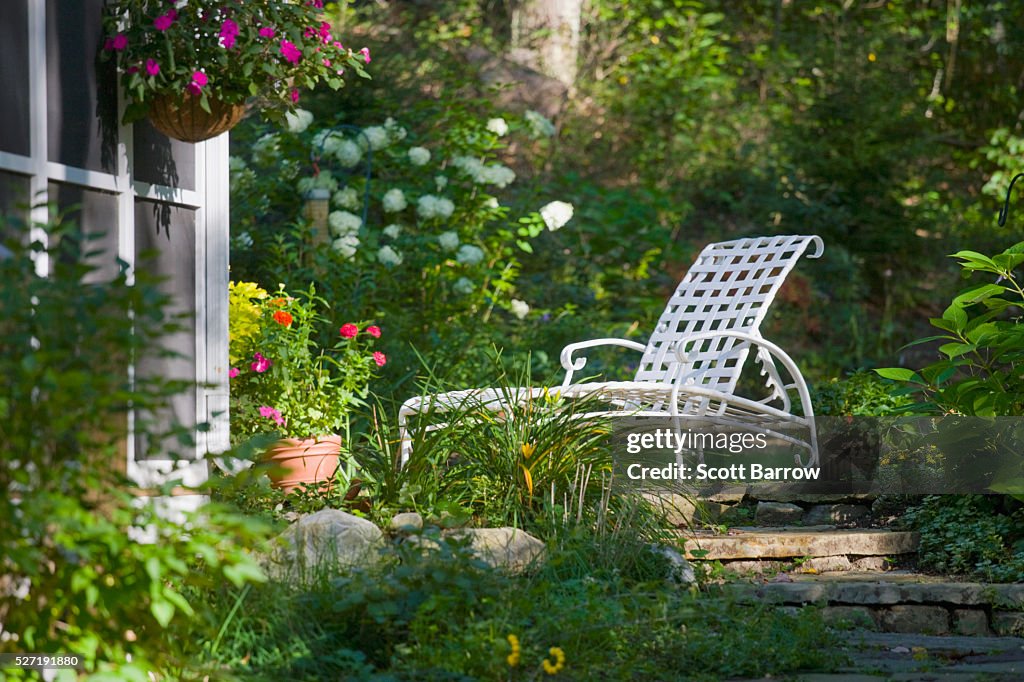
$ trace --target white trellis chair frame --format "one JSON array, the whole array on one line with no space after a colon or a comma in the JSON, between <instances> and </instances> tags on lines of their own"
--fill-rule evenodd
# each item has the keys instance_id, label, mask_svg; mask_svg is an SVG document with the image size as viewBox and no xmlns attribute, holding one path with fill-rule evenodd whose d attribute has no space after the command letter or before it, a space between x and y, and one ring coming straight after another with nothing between
<instances>
[{"instance_id":1,"label":"white trellis chair frame","mask_svg":"<svg viewBox=\"0 0 1024 682\"><path fill-rule=\"evenodd\" d=\"M609 405L608 415L672 418L678 426L684 418L728 425L744 425L799 446L795 458L797 465L814 466L818 463L818 449L809 390L795 362L780 347L764 339L758 330L784 280L810 246L809 258L820 258L825 247L820 237L799 235L749 238L710 244L702 251L673 294L647 343L607 337L570 344L564 348L559 359L567 373L559 391L562 398L598 397ZM409 419L427 409L440 413L465 405L501 412L510 400L520 401L539 398L546 389L525 387L509 389L475 389L415 397L405 402L399 412L402 464L412 455ZM643 353L633 382L573 382L573 377L586 367L587 357L578 353L598 346L619 346ZM735 390L752 349L770 395L760 400L737 396ZM793 415L792 393L800 400L802 416ZM785 432L763 425L775 422L787 425ZM788 383L780 371L780 366L789 377Z\"/></svg>"}]
</instances>

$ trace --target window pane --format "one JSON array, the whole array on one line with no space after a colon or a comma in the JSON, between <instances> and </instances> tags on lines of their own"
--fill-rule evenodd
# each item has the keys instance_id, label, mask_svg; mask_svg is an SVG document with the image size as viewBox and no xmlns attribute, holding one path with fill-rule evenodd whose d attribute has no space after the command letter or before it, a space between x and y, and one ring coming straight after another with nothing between
<instances>
[{"instance_id":1,"label":"window pane","mask_svg":"<svg viewBox=\"0 0 1024 682\"><path fill-rule=\"evenodd\" d=\"M195 156L194 145L169 138L154 129L147 119L133 125L134 173L136 179L147 183L192 190L196 187L194 174Z\"/></svg>"},{"instance_id":2,"label":"window pane","mask_svg":"<svg viewBox=\"0 0 1024 682\"><path fill-rule=\"evenodd\" d=\"M143 419L151 418L162 428L175 424L194 429L196 422L196 327L194 318L196 305L195 215L194 211L159 203L139 200L135 205L135 231L137 270L156 274L166 277L160 288L173 300L169 314L187 313L188 317L181 321L183 329L165 339L163 347L176 353L180 357L164 358L152 356L140 358L135 371L139 377L161 377L192 382L190 389L174 397L165 411L155 415L139 415ZM136 435L136 457L142 459L152 447L185 454L181 446L172 440L162 443L149 443L140 435Z\"/></svg>"},{"instance_id":3,"label":"window pane","mask_svg":"<svg viewBox=\"0 0 1024 682\"><path fill-rule=\"evenodd\" d=\"M30 187L28 176L7 172L0 171L0 216L16 216L23 220L27 220L28 216L29 195Z\"/></svg>"},{"instance_id":4,"label":"window pane","mask_svg":"<svg viewBox=\"0 0 1024 682\"><path fill-rule=\"evenodd\" d=\"M117 196L68 184L52 182L48 186L49 200L54 203L63 214L66 221L74 221L80 232L88 240L81 246L87 254L86 260L97 268L87 277L85 281L103 281L112 279L120 272L117 261L118 247Z\"/></svg>"},{"instance_id":5,"label":"window pane","mask_svg":"<svg viewBox=\"0 0 1024 682\"><path fill-rule=\"evenodd\" d=\"M29 85L27 0L1 0L0 6L0 90L0 136L0 150L25 156L29 156Z\"/></svg>"},{"instance_id":6,"label":"window pane","mask_svg":"<svg viewBox=\"0 0 1024 682\"><path fill-rule=\"evenodd\" d=\"M71 166L116 173L117 126L117 100L116 75L113 62L98 63L97 59L102 43L102 8L105 0L81 0L77 2L46 0L47 48L48 160Z\"/></svg>"}]
</instances>

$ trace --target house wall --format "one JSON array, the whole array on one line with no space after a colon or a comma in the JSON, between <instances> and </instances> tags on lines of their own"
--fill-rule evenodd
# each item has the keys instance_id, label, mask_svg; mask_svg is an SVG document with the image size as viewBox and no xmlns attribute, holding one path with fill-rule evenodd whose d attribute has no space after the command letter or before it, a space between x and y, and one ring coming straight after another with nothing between
<instances>
[{"instance_id":1,"label":"house wall","mask_svg":"<svg viewBox=\"0 0 1024 682\"><path fill-rule=\"evenodd\" d=\"M104 248L96 278L116 274L120 257L130 274L140 268L166 276L164 286L173 298L174 311L192 313L184 331L166 339L166 345L181 356L173 359L143 358L130 371L195 380L196 387L178 396L157 419L185 424L195 431L196 446L183 453L179 474L192 484L206 479L206 464L199 459L207 452L221 452L227 445L228 142L227 135L199 144L182 143L163 136L145 122L123 127L118 114L122 109L112 63L98 64L103 0L1 0L0 11L0 131L0 213L27 212L34 221L46 221L46 206L25 210L31 199L54 202L76 220L82 230L102 236L96 244ZM132 434L124 445L127 471L143 486L163 481L172 467L170 443L149 443ZM36 270L45 277L49 265L43 257ZM197 428L202 421L211 424L209 432Z\"/></svg>"}]
</instances>

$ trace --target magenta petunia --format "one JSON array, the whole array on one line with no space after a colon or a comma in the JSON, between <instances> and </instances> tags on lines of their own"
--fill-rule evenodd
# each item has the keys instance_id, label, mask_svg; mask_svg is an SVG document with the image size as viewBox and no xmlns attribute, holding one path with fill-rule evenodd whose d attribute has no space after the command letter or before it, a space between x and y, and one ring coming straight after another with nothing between
<instances>
[{"instance_id":1,"label":"magenta petunia","mask_svg":"<svg viewBox=\"0 0 1024 682\"><path fill-rule=\"evenodd\" d=\"M271 27L263 27L259 29L258 33L260 37L269 39L275 37L275 29Z\"/></svg>"},{"instance_id":2,"label":"magenta petunia","mask_svg":"<svg viewBox=\"0 0 1024 682\"><path fill-rule=\"evenodd\" d=\"M193 72L192 82L188 83L187 90L188 92L195 96L201 95L203 86L207 85L208 81L206 74L200 71Z\"/></svg>"},{"instance_id":3,"label":"magenta petunia","mask_svg":"<svg viewBox=\"0 0 1024 682\"><path fill-rule=\"evenodd\" d=\"M149 58L146 62L145 67L146 73L150 76L157 76L160 72L160 65L155 59Z\"/></svg>"},{"instance_id":4,"label":"magenta petunia","mask_svg":"<svg viewBox=\"0 0 1024 682\"><path fill-rule=\"evenodd\" d=\"M176 10L172 9L167 12L167 13L156 18L153 23L154 27L159 31L163 32L168 30L174 22L177 16Z\"/></svg>"},{"instance_id":5,"label":"magenta petunia","mask_svg":"<svg viewBox=\"0 0 1024 682\"><path fill-rule=\"evenodd\" d=\"M260 416L271 419L279 426L284 424L285 422L280 411L274 408L267 406L260 406L259 408Z\"/></svg>"},{"instance_id":6,"label":"magenta petunia","mask_svg":"<svg viewBox=\"0 0 1024 682\"><path fill-rule=\"evenodd\" d=\"M370 51L368 47L363 47L359 52L363 55L365 63L369 64L371 62Z\"/></svg>"},{"instance_id":7,"label":"magenta petunia","mask_svg":"<svg viewBox=\"0 0 1024 682\"><path fill-rule=\"evenodd\" d=\"M293 88L290 93L290 98L293 103L298 103L300 96L298 89Z\"/></svg>"},{"instance_id":8,"label":"magenta petunia","mask_svg":"<svg viewBox=\"0 0 1024 682\"><path fill-rule=\"evenodd\" d=\"M228 375L230 379L233 379L240 375L240 370L235 367L233 367L229 369Z\"/></svg>"},{"instance_id":9,"label":"magenta petunia","mask_svg":"<svg viewBox=\"0 0 1024 682\"><path fill-rule=\"evenodd\" d=\"M280 51L285 60L293 64L298 64L302 55L301 51L291 42L287 40L282 40L280 44Z\"/></svg>"},{"instance_id":10,"label":"magenta petunia","mask_svg":"<svg viewBox=\"0 0 1024 682\"><path fill-rule=\"evenodd\" d=\"M223 47L227 49L233 48L236 42L236 39L239 33L239 27L237 23L227 18L222 24L219 34Z\"/></svg>"},{"instance_id":11,"label":"magenta petunia","mask_svg":"<svg viewBox=\"0 0 1024 682\"><path fill-rule=\"evenodd\" d=\"M272 362L267 358L258 352L254 353L254 361L250 366L253 371L259 373L265 372L272 366Z\"/></svg>"},{"instance_id":12,"label":"magenta petunia","mask_svg":"<svg viewBox=\"0 0 1024 682\"><path fill-rule=\"evenodd\" d=\"M123 50L127 47L128 41L126 34L118 33L115 37L107 39L104 44L104 49L111 51L119 51Z\"/></svg>"}]
</instances>

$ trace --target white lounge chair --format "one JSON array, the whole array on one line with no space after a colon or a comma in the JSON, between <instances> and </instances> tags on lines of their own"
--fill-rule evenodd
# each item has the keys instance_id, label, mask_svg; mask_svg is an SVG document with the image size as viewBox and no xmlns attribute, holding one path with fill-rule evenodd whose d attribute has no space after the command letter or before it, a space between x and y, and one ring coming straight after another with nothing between
<instances>
[{"instance_id":1,"label":"white lounge chair","mask_svg":"<svg viewBox=\"0 0 1024 682\"><path fill-rule=\"evenodd\" d=\"M808 388L796 364L782 349L761 337L759 328L784 281L801 256L812 246L811 258L821 257L825 246L818 236L776 236L742 239L710 244L702 251L673 294L646 344L624 339L604 338L570 344L563 349L560 360L567 373L558 393L564 398L598 397L609 405L606 413L642 417L663 417L709 421L722 425L747 425L798 446L795 463L810 467L818 464L818 449ZM510 400L519 401L538 398L547 389L532 387L506 389L483 388L421 396L405 401L399 413L403 466L413 452L408 420L427 411L435 415L464 405L501 412ZM633 381L572 383L588 362L579 352L599 346L621 346L643 353ZM740 378L752 349L769 395L759 400L736 395ZM800 403L802 415L794 414L792 396L794 392ZM786 429L772 428L771 424L785 424Z\"/></svg>"}]
</instances>

